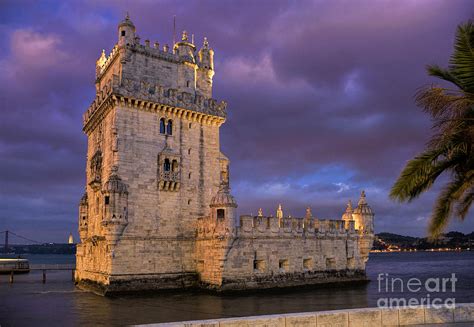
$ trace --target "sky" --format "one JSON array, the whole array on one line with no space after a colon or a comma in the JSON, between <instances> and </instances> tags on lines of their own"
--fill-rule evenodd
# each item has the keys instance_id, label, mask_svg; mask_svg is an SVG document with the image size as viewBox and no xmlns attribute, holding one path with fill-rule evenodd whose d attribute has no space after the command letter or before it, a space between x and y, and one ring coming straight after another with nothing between
<instances>
[{"instance_id":1,"label":"sky","mask_svg":"<svg viewBox=\"0 0 474 327\"><path fill-rule=\"evenodd\" d=\"M427 224L436 195L446 178L442 177L432 190L410 204L396 203L388 198L389 190L406 162L421 151L432 133L430 118L414 105L413 95L422 87L439 82L425 73L426 64L447 65L452 49L456 25L474 16L472 1L450 0L264 1L209 1L51 1L1 0L0 8L0 231L7 229L29 238L43 242L66 242L70 231L77 237L77 206L85 186L86 137L82 131L82 115L95 96L95 62L104 48L107 54L117 41L116 27L128 11L142 40L172 44L173 15L178 29L193 34L199 47L205 35L215 52L214 98L228 102L228 119L221 129L221 149L231 159L231 186L241 214L256 213L260 207L270 216L281 202L286 215L303 216L307 206L311 206L313 214L319 218L340 219L349 198L356 203L363 188L374 211L376 232L388 232L425 237ZM474 230L474 215L470 214L464 223L454 222L448 229L468 232Z\"/></svg>"}]
</instances>

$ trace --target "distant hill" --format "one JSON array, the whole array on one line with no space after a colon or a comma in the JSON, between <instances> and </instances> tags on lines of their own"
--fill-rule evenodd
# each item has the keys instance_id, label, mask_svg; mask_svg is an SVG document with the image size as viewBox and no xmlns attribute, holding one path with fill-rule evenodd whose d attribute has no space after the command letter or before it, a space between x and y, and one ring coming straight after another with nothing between
<instances>
[{"instance_id":1,"label":"distant hill","mask_svg":"<svg viewBox=\"0 0 474 327\"><path fill-rule=\"evenodd\" d=\"M11 254L76 254L76 244L48 243L43 244L27 245L9 245L7 252ZM4 247L0 247L0 257L4 252Z\"/></svg>"},{"instance_id":2,"label":"distant hill","mask_svg":"<svg viewBox=\"0 0 474 327\"><path fill-rule=\"evenodd\" d=\"M435 241L431 241L427 238L422 238L407 236L384 232L377 234L374 243L373 249L378 250L385 250L389 249L396 250L413 250L442 249L462 249L464 250L474 248L474 232L467 234L455 231L451 231L441 236Z\"/></svg>"}]
</instances>

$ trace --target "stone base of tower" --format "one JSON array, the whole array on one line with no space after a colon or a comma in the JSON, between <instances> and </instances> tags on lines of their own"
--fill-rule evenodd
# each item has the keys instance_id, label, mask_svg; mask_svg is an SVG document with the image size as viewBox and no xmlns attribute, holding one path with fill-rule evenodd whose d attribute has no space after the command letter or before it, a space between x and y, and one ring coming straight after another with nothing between
<instances>
[{"instance_id":1,"label":"stone base of tower","mask_svg":"<svg viewBox=\"0 0 474 327\"><path fill-rule=\"evenodd\" d=\"M236 291L292 288L308 287L320 285L338 284L351 282L352 283L367 283L369 281L364 270L328 270L330 271L310 272L298 272L274 275L254 276L246 278L224 278L221 285L214 285L203 283L199 285L204 288L220 292L231 291Z\"/></svg>"},{"instance_id":2,"label":"stone base of tower","mask_svg":"<svg viewBox=\"0 0 474 327\"><path fill-rule=\"evenodd\" d=\"M100 295L111 295L115 293L124 293L142 291L153 291L178 290L198 287L198 278L197 274L193 272L187 273L165 274L122 275L98 276L96 274L88 274L90 278L82 277L83 278L78 278L76 273L76 285L83 290L91 291Z\"/></svg>"}]
</instances>

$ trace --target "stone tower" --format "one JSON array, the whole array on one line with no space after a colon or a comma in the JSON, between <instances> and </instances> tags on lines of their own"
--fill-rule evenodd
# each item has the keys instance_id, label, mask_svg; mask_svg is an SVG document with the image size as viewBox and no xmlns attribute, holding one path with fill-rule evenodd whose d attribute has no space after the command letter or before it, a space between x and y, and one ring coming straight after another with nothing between
<instances>
[{"instance_id":1,"label":"stone tower","mask_svg":"<svg viewBox=\"0 0 474 327\"><path fill-rule=\"evenodd\" d=\"M79 204L79 231L81 242L77 247L77 261L76 280L78 284L104 292L117 290L174 288L189 285L195 280L195 262L193 258L196 218L208 214L212 199L220 188L225 195L228 185L228 159L220 152L219 129L226 119L226 103L212 99L212 81L214 74L213 52L206 38L198 51L184 31L180 41L171 48L166 44L161 49L157 41L151 47L149 39L141 43L134 24L128 15L118 26L118 41L108 56L103 51L96 64L96 97L84 115L83 126L88 142L85 192ZM220 207L214 202L215 214L235 215L233 205Z\"/></svg>"}]
</instances>

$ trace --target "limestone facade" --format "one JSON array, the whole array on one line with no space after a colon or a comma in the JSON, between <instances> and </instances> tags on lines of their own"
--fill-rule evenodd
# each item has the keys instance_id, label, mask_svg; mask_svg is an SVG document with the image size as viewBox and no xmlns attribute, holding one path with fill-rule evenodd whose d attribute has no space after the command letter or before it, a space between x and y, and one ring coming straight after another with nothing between
<instances>
[{"instance_id":1,"label":"limestone facade","mask_svg":"<svg viewBox=\"0 0 474 327\"><path fill-rule=\"evenodd\" d=\"M118 27L118 42L107 57L103 51L96 64L96 97L84 115L83 129L88 138L86 177L86 190L79 203L79 231L81 242L77 246L76 280L79 285L91 287L103 292L194 287L200 286L219 290L290 286L365 278L365 265L373 240L373 214L363 194L356 209L347 208L342 220L320 220L313 217L310 211L301 219L284 217L281 206L275 217L264 217L262 213L255 217L236 215L237 205L229 190L229 160L220 150L219 129L226 119L226 103L212 99L212 82L214 74L213 51L205 39L199 52L184 31L180 41L171 48L166 45L161 48L156 41L152 47L147 39L142 45L128 16Z\"/></svg>"}]
</instances>

